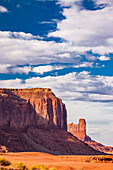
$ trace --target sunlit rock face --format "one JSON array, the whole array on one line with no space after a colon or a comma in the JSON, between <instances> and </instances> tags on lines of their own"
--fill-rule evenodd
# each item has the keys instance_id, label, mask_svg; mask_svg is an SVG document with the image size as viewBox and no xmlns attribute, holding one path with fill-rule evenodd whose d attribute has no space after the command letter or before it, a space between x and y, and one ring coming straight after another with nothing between
<instances>
[{"instance_id":1,"label":"sunlit rock face","mask_svg":"<svg viewBox=\"0 0 113 170\"><path fill-rule=\"evenodd\" d=\"M74 124L72 123L68 124L67 128L68 132L70 132L71 133L79 139L83 141L85 141L86 133L86 123L85 119L79 119L79 123L78 124Z\"/></svg>"},{"instance_id":2,"label":"sunlit rock face","mask_svg":"<svg viewBox=\"0 0 113 170\"><path fill-rule=\"evenodd\" d=\"M0 126L3 127L21 128L25 128L32 125L40 126L48 128L54 127L61 128L65 130L67 130L67 112L65 106L60 99L55 96L51 90L52 89L42 88L33 88L29 89L0 89Z\"/></svg>"}]
</instances>

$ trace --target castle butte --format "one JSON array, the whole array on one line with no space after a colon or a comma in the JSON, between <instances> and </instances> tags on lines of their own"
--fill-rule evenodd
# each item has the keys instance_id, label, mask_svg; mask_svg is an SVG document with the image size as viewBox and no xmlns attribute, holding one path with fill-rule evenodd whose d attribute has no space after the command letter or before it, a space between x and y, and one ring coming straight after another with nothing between
<instances>
[{"instance_id":1,"label":"castle butte","mask_svg":"<svg viewBox=\"0 0 113 170\"><path fill-rule=\"evenodd\" d=\"M2 153L2 151L15 152L46 152L54 154L58 154L91 155L100 155L104 153L95 150L74 136L67 132L67 113L66 109L65 104L63 104L61 99L57 98L51 90L47 88L32 88L30 89L0 89L0 149Z\"/></svg>"},{"instance_id":2,"label":"castle butte","mask_svg":"<svg viewBox=\"0 0 113 170\"><path fill-rule=\"evenodd\" d=\"M107 146L102 145L102 144L97 142L93 140L88 136L87 137L86 130L86 120L84 119L79 119L79 123L77 124L75 124L71 123L67 125L67 128L68 132L72 133L72 134L82 141L88 144L88 145L96 150L106 153L111 154L113 154L113 147Z\"/></svg>"}]
</instances>

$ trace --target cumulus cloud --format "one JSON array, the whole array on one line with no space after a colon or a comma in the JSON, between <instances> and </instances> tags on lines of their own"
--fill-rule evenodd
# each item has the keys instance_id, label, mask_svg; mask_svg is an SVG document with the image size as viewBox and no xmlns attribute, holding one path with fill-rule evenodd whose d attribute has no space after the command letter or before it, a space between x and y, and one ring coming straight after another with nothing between
<instances>
[{"instance_id":1,"label":"cumulus cloud","mask_svg":"<svg viewBox=\"0 0 113 170\"><path fill-rule=\"evenodd\" d=\"M28 74L31 70L32 72L32 70L31 66L20 66L22 67L18 66L13 66L9 64L0 64L0 73L10 73L17 74L15 73L24 74L22 73Z\"/></svg>"},{"instance_id":2,"label":"cumulus cloud","mask_svg":"<svg viewBox=\"0 0 113 170\"><path fill-rule=\"evenodd\" d=\"M93 62L84 62L82 63L81 63L77 65L73 66L73 67L77 68L84 67L91 67L92 69L93 65Z\"/></svg>"},{"instance_id":3,"label":"cumulus cloud","mask_svg":"<svg viewBox=\"0 0 113 170\"><path fill-rule=\"evenodd\" d=\"M96 0L92 0L98 5L103 4L109 5L109 6L113 5L113 1L111 0L107 1L109 0L98 0L100 1Z\"/></svg>"},{"instance_id":4,"label":"cumulus cloud","mask_svg":"<svg viewBox=\"0 0 113 170\"><path fill-rule=\"evenodd\" d=\"M32 65L47 64L60 62L58 63L75 63L76 67L92 67L92 63L97 60L106 61L110 59L107 54L113 53L113 33L112 29L113 25L113 5L111 1L107 2L107 0L95 1L96 4L99 5L103 3L109 4L105 8L98 10L93 11L84 9L84 8L80 9L82 1L74 0L60 0L57 2L63 6L63 15L67 18L57 22L57 31L52 32L48 34L48 37L52 36L55 37L59 37L65 40L61 44L54 41L44 41L42 37L38 36L34 36L30 33L18 32L4 31L0 31L0 50L1 52L0 57L1 61L1 65L8 64L13 66L18 64L21 65L25 65L27 64ZM91 62L91 63L81 63L82 58L83 54L87 60ZM88 54L88 50L92 52L92 54ZM48 67L48 70L52 70L53 68ZM99 54L98 57L93 54ZM37 72L36 68L33 69ZM70 6L67 8L65 7Z\"/></svg>"},{"instance_id":5,"label":"cumulus cloud","mask_svg":"<svg viewBox=\"0 0 113 170\"><path fill-rule=\"evenodd\" d=\"M64 6L66 6L70 5L70 7L68 8L64 8L63 13L63 14L66 18L57 24L57 30L54 32L49 33L48 36L59 37L68 41L68 42L72 42L73 46L84 48L86 51L88 46L90 51L91 49L92 51L92 52L101 54L102 55L110 53L113 53L113 46L112 39L109 38L113 38L113 33L112 29L113 25L113 16L112 18L113 12L113 3L104 0L99 3L100 2L96 1L94 2L98 5L105 3L109 5L104 8L99 10L97 10L93 11L84 9L85 8L81 9L81 5L79 4L77 0L73 0L69 1L65 0L59 0L59 3ZM81 2L83 1L78 1Z\"/></svg>"},{"instance_id":6,"label":"cumulus cloud","mask_svg":"<svg viewBox=\"0 0 113 170\"><path fill-rule=\"evenodd\" d=\"M43 74L43 73L55 70L59 70L64 68L64 66L56 66L48 65L44 65L46 66L42 66L34 67L32 70L32 72L39 73L39 74Z\"/></svg>"},{"instance_id":7,"label":"cumulus cloud","mask_svg":"<svg viewBox=\"0 0 113 170\"><path fill-rule=\"evenodd\" d=\"M37 39L37 36L33 36L32 34L28 34L21 32L20 32L0 31L0 49L1 53L0 58L1 56L1 64L10 64L14 65L20 64L18 65L35 64L35 65L42 64L46 64L58 62L65 63L75 62L74 63L78 62L78 60L80 61L79 53L82 54L87 53L85 52L91 49L88 46L87 48L74 46L68 42L57 43L54 41L46 41Z\"/></svg>"},{"instance_id":8,"label":"cumulus cloud","mask_svg":"<svg viewBox=\"0 0 113 170\"><path fill-rule=\"evenodd\" d=\"M6 8L2 6L0 6L0 13L4 13L8 12L7 8Z\"/></svg>"},{"instance_id":9,"label":"cumulus cloud","mask_svg":"<svg viewBox=\"0 0 113 170\"><path fill-rule=\"evenodd\" d=\"M17 73L22 74L24 73L27 74L31 71L32 71L32 70L31 66L25 66L21 67L15 66L14 67L10 67L9 70L9 72L11 72L15 74Z\"/></svg>"},{"instance_id":10,"label":"cumulus cloud","mask_svg":"<svg viewBox=\"0 0 113 170\"><path fill-rule=\"evenodd\" d=\"M99 59L101 61L106 61L110 60L110 57L104 56L100 56Z\"/></svg>"},{"instance_id":11,"label":"cumulus cloud","mask_svg":"<svg viewBox=\"0 0 113 170\"><path fill-rule=\"evenodd\" d=\"M55 43L54 41L48 42L40 40L33 39L29 39L32 38L31 34L19 33L4 32L0 32L0 42L1 60L1 64L29 64L39 64L55 62L59 61L59 57L54 57L58 52L58 54L68 50L65 49L65 43L64 46L59 43L60 44ZM12 34L16 36L16 38L13 36L12 35Z\"/></svg>"},{"instance_id":12,"label":"cumulus cloud","mask_svg":"<svg viewBox=\"0 0 113 170\"><path fill-rule=\"evenodd\" d=\"M21 80L18 79L14 80L0 81L0 87L17 87L21 88L30 87L44 87L51 88L55 94L65 100L72 100L91 101L99 101L106 102L104 101L111 102L113 101L113 77L105 76L91 76L89 72L83 71L84 72L77 73L75 72L71 73L61 76L57 76L53 77L49 76L41 78L39 77L33 77L29 79L26 79L24 85Z\"/></svg>"},{"instance_id":13,"label":"cumulus cloud","mask_svg":"<svg viewBox=\"0 0 113 170\"><path fill-rule=\"evenodd\" d=\"M66 0L58 0L57 4L59 4L64 7L71 6L72 6L76 3L81 2L81 0L68 0L70 1Z\"/></svg>"},{"instance_id":14,"label":"cumulus cloud","mask_svg":"<svg viewBox=\"0 0 113 170\"><path fill-rule=\"evenodd\" d=\"M28 40L37 39L43 39L39 36L35 36L30 33L18 32L4 31L0 31L0 38L9 38L13 39L11 38L15 39L13 38L22 39Z\"/></svg>"},{"instance_id":15,"label":"cumulus cloud","mask_svg":"<svg viewBox=\"0 0 113 170\"><path fill-rule=\"evenodd\" d=\"M11 65L7 64L0 64L0 73L8 73L9 72L8 69Z\"/></svg>"}]
</instances>

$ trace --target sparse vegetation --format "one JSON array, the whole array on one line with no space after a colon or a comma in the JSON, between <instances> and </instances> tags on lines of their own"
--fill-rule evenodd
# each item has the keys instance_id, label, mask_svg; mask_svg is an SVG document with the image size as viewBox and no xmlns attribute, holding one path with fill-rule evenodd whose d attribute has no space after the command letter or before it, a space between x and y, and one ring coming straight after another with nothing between
<instances>
[{"instance_id":1,"label":"sparse vegetation","mask_svg":"<svg viewBox=\"0 0 113 170\"><path fill-rule=\"evenodd\" d=\"M56 168L54 167L49 168L45 165L41 164L43 165L36 165L29 168L29 170L56 170Z\"/></svg>"},{"instance_id":2,"label":"sparse vegetation","mask_svg":"<svg viewBox=\"0 0 113 170\"><path fill-rule=\"evenodd\" d=\"M11 162L4 158L0 158L0 165L3 166L7 166L11 165Z\"/></svg>"},{"instance_id":3,"label":"sparse vegetation","mask_svg":"<svg viewBox=\"0 0 113 170\"><path fill-rule=\"evenodd\" d=\"M92 156L87 160L83 160L84 162L97 163L109 163L107 162L113 163L113 157L111 156Z\"/></svg>"},{"instance_id":4,"label":"sparse vegetation","mask_svg":"<svg viewBox=\"0 0 113 170\"><path fill-rule=\"evenodd\" d=\"M23 163L19 162L16 162L11 164L11 168L10 169L12 168L13 169L26 170L27 170L27 168Z\"/></svg>"},{"instance_id":5,"label":"sparse vegetation","mask_svg":"<svg viewBox=\"0 0 113 170\"><path fill-rule=\"evenodd\" d=\"M97 163L99 162L95 160L93 160L89 162L93 163Z\"/></svg>"},{"instance_id":6,"label":"sparse vegetation","mask_svg":"<svg viewBox=\"0 0 113 170\"><path fill-rule=\"evenodd\" d=\"M30 166L29 170L49 170L49 168L47 166L43 165L36 165L31 167Z\"/></svg>"},{"instance_id":7,"label":"sparse vegetation","mask_svg":"<svg viewBox=\"0 0 113 170\"><path fill-rule=\"evenodd\" d=\"M0 170L57 170L55 169L57 168L53 167L48 168L46 165L40 164L42 165L35 165L29 168L29 169L25 166L27 165L25 165L21 162L14 162L12 163L4 158L0 158ZM4 166L10 166L8 168L4 168Z\"/></svg>"},{"instance_id":8,"label":"sparse vegetation","mask_svg":"<svg viewBox=\"0 0 113 170\"><path fill-rule=\"evenodd\" d=\"M52 167L48 170L56 170L56 168Z\"/></svg>"},{"instance_id":9,"label":"sparse vegetation","mask_svg":"<svg viewBox=\"0 0 113 170\"><path fill-rule=\"evenodd\" d=\"M92 160L91 163L92 161L103 162L104 163L105 161L105 163L110 162L112 162L113 161L113 157L107 156L101 156L99 157L93 157L89 158Z\"/></svg>"}]
</instances>

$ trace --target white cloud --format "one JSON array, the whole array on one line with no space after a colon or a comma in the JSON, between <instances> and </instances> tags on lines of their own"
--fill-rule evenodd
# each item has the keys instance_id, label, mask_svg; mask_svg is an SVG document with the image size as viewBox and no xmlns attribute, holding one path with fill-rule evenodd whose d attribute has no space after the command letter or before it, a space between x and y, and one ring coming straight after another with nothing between
<instances>
[{"instance_id":1,"label":"white cloud","mask_svg":"<svg viewBox=\"0 0 113 170\"><path fill-rule=\"evenodd\" d=\"M100 56L99 59L101 61L106 61L110 60L110 57L104 56Z\"/></svg>"},{"instance_id":2,"label":"white cloud","mask_svg":"<svg viewBox=\"0 0 113 170\"><path fill-rule=\"evenodd\" d=\"M57 4L61 4L60 5L65 7L70 6L72 6L76 3L81 2L81 0L58 0Z\"/></svg>"},{"instance_id":3,"label":"white cloud","mask_svg":"<svg viewBox=\"0 0 113 170\"><path fill-rule=\"evenodd\" d=\"M77 73L75 72L71 73L61 76L57 76L53 77L49 76L41 78L39 77L35 77L28 79L26 79L24 84L21 83L21 80L12 80L6 81L7 82L1 80L0 83L0 87L7 87L12 88L18 85L19 89L21 87L25 88L26 87L44 87L51 88L55 94L63 99L72 100L91 101L100 101L105 102L103 101L108 101L112 102L113 100L113 77L105 76L93 76L88 73L90 72L82 71L84 72Z\"/></svg>"},{"instance_id":4,"label":"white cloud","mask_svg":"<svg viewBox=\"0 0 113 170\"><path fill-rule=\"evenodd\" d=\"M33 36L32 34L28 34L21 32L0 31L0 47L1 55L0 53L1 64L23 65L30 64L36 64L34 65L43 64L48 64L53 62L53 63L57 62L68 63L72 62L76 63L77 61L78 64L78 57L79 53L83 54L88 50L91 48L87 47L78 47L74 46L69 42L57 43L53 41L49 41L38 40L36 37L38 36ZM80 58L79 56L79 60L80 62Z\"/></svg>"},{"instance_id":5,"label":"white cloud","mask_svg":"<svg viewBox=\"0 0 113 170\"><path fill-rule=\"evenodd\" d=\"M68 41L66 41L61 43L57 43L53 41L44 41L42 37L38 36L34 36L30 33L4 31L0 31L0 49L1 55L0 53L1 64L19 65L34 64L38 65L39 64L46 64L58 62L65 63L74 63L81 67L82 63L79 61L82 59L77 57L81 55L85 55L87 60L93 62L99 58L86 52L92 50L93 53L97 53L101 55L100 60L105 60L109 59L101 56L106 56L106 54L113 53L113 33L112 29L113 25L113 5L110 1L108 6L103 9L95 11L86 10L84 9L80 9L80 1L76 0L59 0L59 3L63 6L70 6L70 8L63 8L63 15L67 18L57 23L57 31L48 34L48 36L60 37ZM102 0L100 1L95 3L102 3ZM104 0L103 3L108 3ZM85 67L84 63L83 64Z\"/></svg>"},{"instance_id":6,"label":"white cloud","mask_svg":"<svg viewBox=\"0 0 113 170\"><path fill-rule=\"evenodd\" d=\"M6 8L2 6L0 6L0 13L4 13L8 12L7 8Z\"/></svg>"},{"instance_id":7,"label":"white cloud","mask_svg":"<svg viewBox=\"0 0 113 170\"><path fill-rule=\"evenodd\" d=\"M32 72L31 66L24 66L20 67L18 66L13 66L9 64L0 64L0 73L10 73L8 72L16 74L17 73L22 74L23 73L28 74L31 70Z\"/></svg>"},{"instance_id":8,"label":"white cloud","mask_svg":"<svg viewBox=\"0 0 113 170\"><path fill-rule=\"evenodd\" d=\"M89 60L93 61L97 59L96 57L92 55L88 55L86 52L90 50L95 53L100 53L102 56L106 53L113 52L113 48L110 47L112 46L107 47L103 46L92 47L86 46L78 46L74 44L70 41L69 42L57 43L53 41L49 41L51 42L41 40L41 37L37 36L33 36L32 34L28 33L28 34L21 32L20 32L0 31L0 47L1 55L0 53L1 60L1 64L8 64L15 65L20 64L18 65L34 64L38 65L39 64L46 64L58 62L67 63L73 62L78 64L78 62L80 63L81 58L78 59L78 56L85 54L88 61ZM109 39L109 43L111 43L111 39Z\"/></svg>"},{"instance_id":9,"label":"white cloud","mask_svg":"<svg viewBox=\"0 0 113 170\"><path fill-rule=\"evenodd\" d=\"M21 67L15 66L16 67L12 67L8 70L11 72L15 74L17 73L22 74L24 73L27 74L31 71L32 71L31 66L25 66Z\"/></svg>"},{"instance_id":10,"label":"white cloud","mask_svg":"<svg viewBox=\"0 0 113 170\"><path fill-rule=\"evenodd\" d=\"M15 88L19 88L23 87L22 82L22 80L17 78L16 79L10 80L0 80L0 88L12 88L10 87Z\"/></svg>"},{"instance_id":11,"label":"white cloud","mask_svg":"<svg viewBox=\"0 0 113 170\"><path fill-rule=\"evenodd\" d=\"M67 49L65 49L65 45L64 43L64 48L60 43L58 44L53 41L49 42L44 41L40 40L41 41L34 39L29 40L30 36L32 38L31 34L19 33L4 32L0 32L0 47L1 55L0 53L1 64L16 64L14 65L21 64L39 64L55 62L60 61L60 58L55 58L54 56L58 53L62 53L65 51L67 51ZM14 38L12 37L12 34L16 35L18 37ZM24 36L24 40L23 38Z\"/></svg>"},{"instance_id":12,"label":"white cloud","mask_svg":"<svg viewBox=\"0 0 113 170\"><path fill-rule=\"evenodd\" d=\"M43 73L55 70L59 70L64 68L64 66L56 66L48 65L44 65L46 66L42 66L34 67L32 70L32 72L39 73L39 74L43 74Z\"/></svg>"},{"instance_id":13,"label":"white cloud","mask_svg":"<svg viewBox=\"0 0 113 170\"><path fill-rule=\"evenodd\" d=\"M15 39L13 38L22 39L28 40L37 39L43 39L39 36L35 36L30 33L18 32L4 31L0 31L0 38L9 38L13 39L11 38Z\"/></svg>"},{"instance_id":14,"label":"white cloud","mask_svg":"<svg viewBox=\"0 0 113 170\"><path fill-rule=\"evenodd\" d=\"M64 54L60 54L56 55L57 57L64 58L70 58L70 53L62 53Z\"/></svg>"},{"instance_id":15,"label":"white cloud","mask_svg":"<svg viewBox=\"0 0 113 170\"><path fill-rule=\"evenodd\" d=\"M93 62L84 62L82 63L81 63L77 65L73 66L73 67L77 68L84 67L93 67Z\"/></svg>"},{"instance_id":16,"label":"white cloud","mask_svg":"<svg viewBox=\"0 0 113 170\"><path fill-rule=\"evenodd\" d=\"M102 4L111 5L109 6L113 5L113 1L111 0L107 1L109 0L92 0L98 5Z\"/></svg>"},{"instance_id":17,"label":"white cloud","mask_svg":"<svg viewBox=\"0 0 113 170\"><path fill-rule=\"evenodd\" d=\"M111 39L113 38L113 33L112 29L113 25L113 3L111 3L107 1L104 1L102 2L110 5L102 9L94 11L83 9L81 9L81 5L79 4L77 0L73 0L69 1L65 0L59 0L59 3L64 6L66 6L70 5L70 8L64 8L63 13L63 15L67 18L61 21L62 22L57 23L57 30L54 32L49 33L48 36L59 37L66 40L74 45L71 45L79 48L81 47L83 51L83 47L87 52L88 49L95 53L100 53L98 54L104 55L109 53L113 53L113 44ZM81 2L83 1L78 1Z\"/></svg>"},{"instance_id":18,"label":"white cloud","mask_svg":"<svg viewBox=\"0 0 113 170\"><path fill-rule=\"evenodd\" d=\"M8 73L8 68L12 65L6 64L0 64L0 73Z\"/></svg>"}]
</instances>

